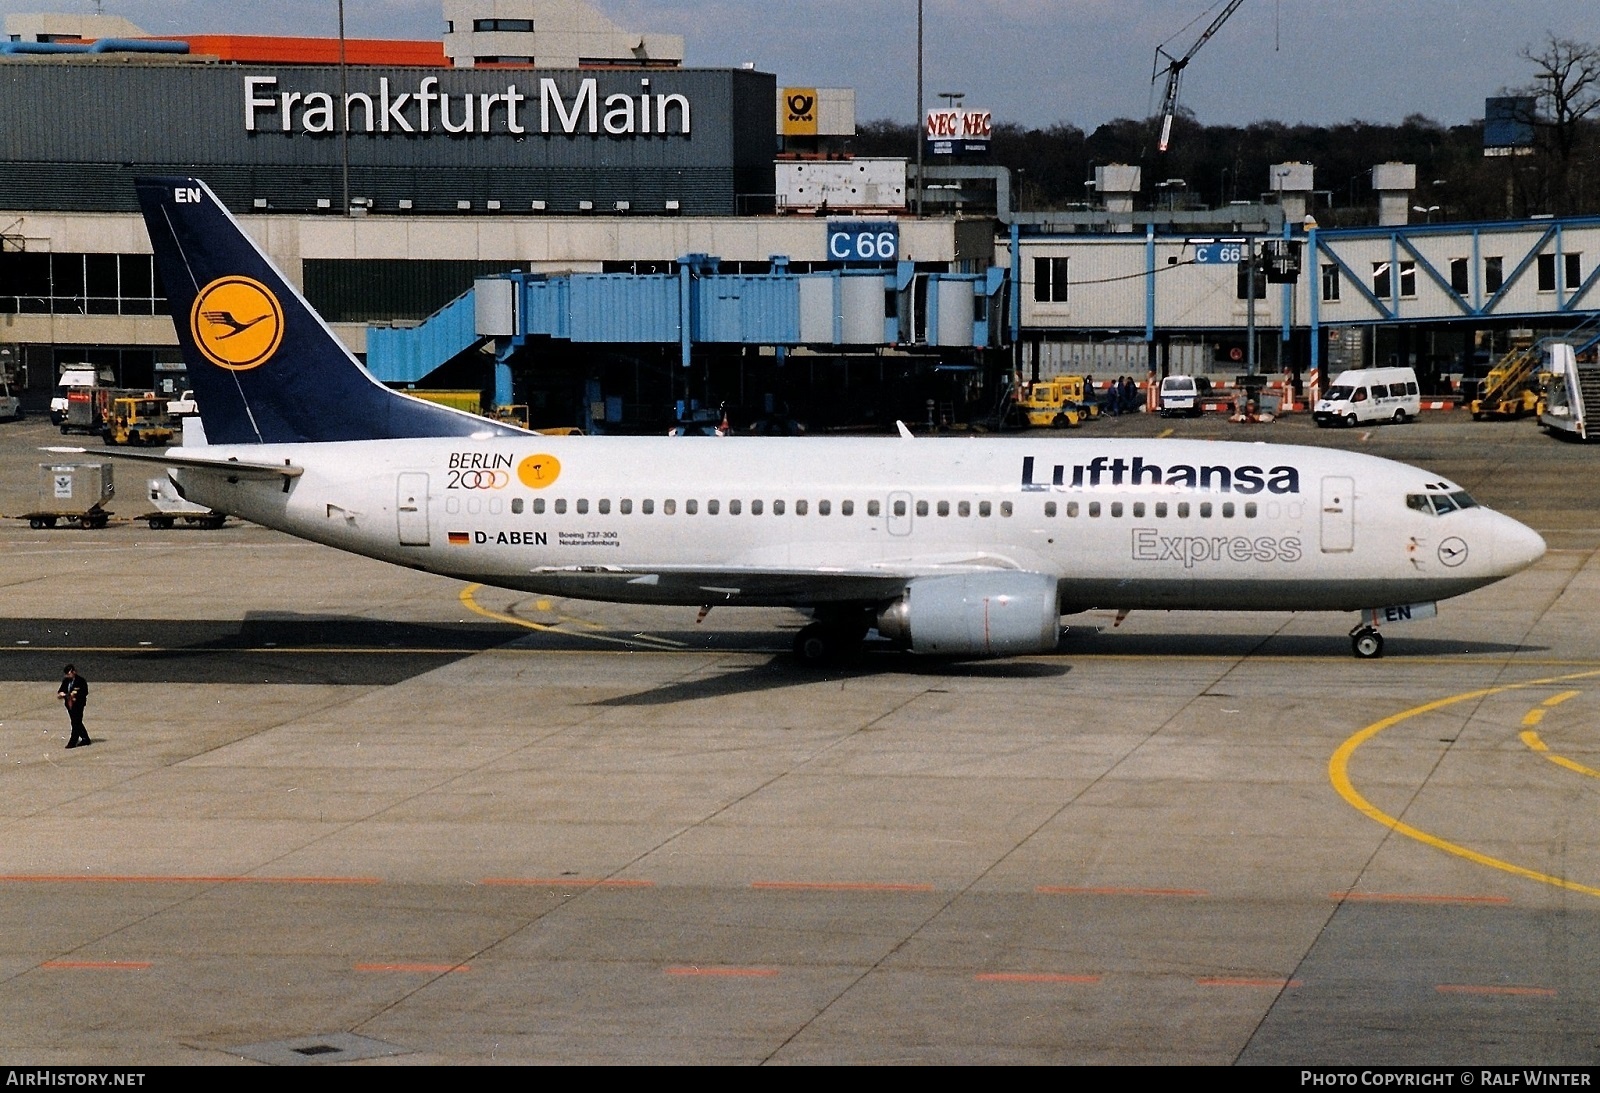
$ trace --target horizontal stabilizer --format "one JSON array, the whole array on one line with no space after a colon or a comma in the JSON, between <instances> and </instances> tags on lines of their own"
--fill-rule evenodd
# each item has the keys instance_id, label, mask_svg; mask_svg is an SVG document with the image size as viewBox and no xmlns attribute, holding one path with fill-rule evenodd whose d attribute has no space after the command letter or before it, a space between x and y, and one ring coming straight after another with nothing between
<instances>
[{"instance_id":1,"label":"horizontal stabilizer","mask_svg":"<svg viewBox=\"0 0 1600 1093\"><path fill-rule=\"evenodd\" d=\"M303 474L303 468L286 461L281 464L242 461L235 458L201 458L173 454L181 449L170 449L165 453L100 450L91 451L81 447L46 447L41 450L57 455L64 455L102 457L215 473L238 479L293 479Z\"/></svg>"}]
</instances>

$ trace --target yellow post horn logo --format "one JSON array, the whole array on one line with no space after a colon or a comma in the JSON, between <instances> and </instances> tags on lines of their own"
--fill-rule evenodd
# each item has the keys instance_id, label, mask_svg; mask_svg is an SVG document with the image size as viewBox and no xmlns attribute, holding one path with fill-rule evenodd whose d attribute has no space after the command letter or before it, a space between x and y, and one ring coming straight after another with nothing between
<instances>
[{"instance_id":1,"label":"yellow post horn logo","mask_svg":"<svg viewBox=\"0 0 1600 1093\"><path fill-rule=\"evenodd\" d=\"M256 280L242 276L226 276L212 281L197 294L190 315L191 334L201 353L214 364L229 370L242 371L258 367L273 355L281 343L284 327L284 310L273 292Z\"/></svg>"}]
</instances>

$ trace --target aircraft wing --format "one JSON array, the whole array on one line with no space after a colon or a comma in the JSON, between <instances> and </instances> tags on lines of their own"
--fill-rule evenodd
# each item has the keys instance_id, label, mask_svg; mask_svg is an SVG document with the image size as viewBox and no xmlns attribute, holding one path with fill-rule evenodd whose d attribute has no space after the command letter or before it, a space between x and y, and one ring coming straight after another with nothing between
<instances>
[{"instance_id":1,"label":"aircraft wing","mask_svg":"<svg viewBox=\"0 0 1600 1093\"><path fill-rule=\"evenodd\" d=\"M165 452L138 452L119 450L91 450L81 447L46 447L41 450L57 455L65 455L102 457L219 474L231 479L292 479L302 475L304 469L286 460L282 464L242 461L236 458L216 459L174 454L178 449L169 449Z\"/></svg>"},{"instance_id":2,"label":"aircraft wing","mask_svg":"<svg viewBox=\"0 0 1600 1093\"><path fill-rule=\"evenodd\" d=\"M558 567L542 567L532 572L542 588L574 597L685 604L738 604L748 606L878 602L898 597L914 577L1017 568L998 559L965 557L961 559L925 559L884 562L851 567L823 566L808 568L757 565L616 567L601 565Z\"/></svg>"}]
</instances>

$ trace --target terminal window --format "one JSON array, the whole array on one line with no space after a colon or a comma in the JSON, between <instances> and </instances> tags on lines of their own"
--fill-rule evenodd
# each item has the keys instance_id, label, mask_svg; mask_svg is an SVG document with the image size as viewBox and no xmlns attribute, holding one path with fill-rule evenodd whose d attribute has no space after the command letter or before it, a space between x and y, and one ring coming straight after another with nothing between
<instances>
[{"instance_id":1,"label":"terminal window","mask_svg":"<svg viewBox=\"0 0 1600 1093\"><path fill-rule=\"evenodd\" d=\"M1537 259L1537 272L1538 290L1542 292L1554 292L1557 286L1557 254L1540 254ZM1576 253L1561 255L1564 277L1563 287L1570 290L1581 287L1581 255Z\"/></svg>"},{"instance_id":2,"label":"terminal window","mask_svg":"<svg viewBox=\"0 0 1600 1093\"><path fill-rule=\"evenodd\" d=\"M0 314L110 315L153 315L165 308L165 294L156 277L151 255L137 255L21 252L0 254Z\"/></svg>"},{"instance_id":3,"label":"terminal window","mask_svg":"<svg viewBox=\"0 0 1600 1093\"><path fill-rule=\"evenodd\" d=\"M1069 259L1065 257L1039 257L1034 259L1034 284L1033 299L1037 302L1067 302L1069 286L1068 269Z\"/></svg>"},{"instance_id":4,"label":"terminal window","mask_svg":"<svg viewBox=\"0 0 1600 1093\"><path fill-rule=\"evenodd\" d=\"M1390 262L1373 262L1372 292L1379 299L1390 297L1394 291L1393 274ZM1415 261L1406 260L1398 263L1399 285L1399 297L1404 298L1414 298L1416 294L1416 280Z\"/></svg>"},{"instance_id":5,"label":"terminal window","mask_svg":"<svg viewBox=\"0 0 1600 1093\"><path fill-rule=\"evenodd\" d=\"M1553 292L1556 288L1556 254L1540 254L1537 258L1537 270L1538 292Z\"/></svg>"},{"instance_id":6,"label":"terminal window","mask_svg":"<svg viewBox=\"0 0 1600 1093\"><path fill-rule=\"evenodd\" d=\"M1484 291L1491 294L1499 292L1503 284L1503 260L1501 256L1484 257Z\"/></svg>"},{"instance_id":7,"label":"terminal window","mask_svg":"<svg viewBox=\"0 0 1600 1093\"><path fill-rule=\"evenodd\" d=\"M1450 259L1449 266L1451 289L1458 294L1465 295L1469 290L1469 267L1467 258L1462 257Z\"/></svg>"},{"instance_id":8,"label":"terminal window","mask_svg":"<svg viewBox=\"0 0 1600 1093\"><path fill-rule=\"evenodd\" d=\"M1336 302L1340 300L1341 284L1339 266L1333 263L1329 263L1321 265L1321 299L1325 302Z\"/></svg>"}]
</instances>

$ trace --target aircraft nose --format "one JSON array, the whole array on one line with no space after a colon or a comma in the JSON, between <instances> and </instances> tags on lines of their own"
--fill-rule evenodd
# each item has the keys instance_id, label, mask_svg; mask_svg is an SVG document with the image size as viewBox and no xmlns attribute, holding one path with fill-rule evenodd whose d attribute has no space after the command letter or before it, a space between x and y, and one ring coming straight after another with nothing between
<instances>
[{"instance_id":1,"label":"aircraft nose","mask_svg":"<svg viewBox=\"0 0 1600 1093\"><path fill-rule=\"evenodd\" d=\"M1545 540L1534 530L1513 519L1502 515L1494 537L1494 559L1496 571L1502 575L1509 575L1528 567L1541 558L1548 549Z\"/></svg>"}]
</instances>

